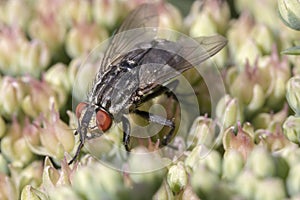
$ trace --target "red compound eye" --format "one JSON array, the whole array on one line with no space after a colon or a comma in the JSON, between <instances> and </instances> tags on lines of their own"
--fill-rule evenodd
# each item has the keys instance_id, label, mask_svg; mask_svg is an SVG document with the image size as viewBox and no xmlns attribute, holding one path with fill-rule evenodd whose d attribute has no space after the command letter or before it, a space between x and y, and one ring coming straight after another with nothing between
<instances>
[{"instance_id":1,"label":"red compound eye","mask_svg":"<svg viewBox=\"0 0 300 200\"><path fill-rule=\"evenodd\" d=\"M109 129L112 123L112 121L111 117L107 112L103 110L99 110L98 112L97 110L96 117L96 121L97 125L100 130L105 131Z\"/></svg>"},{"instance_id":2,"label":"red compound eye","mask_svg":"<svg viewBox=\"0 0 300 200\"><path fill-rule=\"evenodd\" d=\"M87 103L83 102L81 102L77 105L76 110L76 117L79 119L83 110L87 107Z\"/></svg>"}]
</instances>

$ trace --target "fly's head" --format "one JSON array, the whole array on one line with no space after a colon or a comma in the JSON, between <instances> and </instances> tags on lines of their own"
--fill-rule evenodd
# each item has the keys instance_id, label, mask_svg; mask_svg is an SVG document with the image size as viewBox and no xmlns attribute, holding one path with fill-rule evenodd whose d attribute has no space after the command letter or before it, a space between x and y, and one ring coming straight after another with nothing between
<instances>
[{"instance_id":1,"label":"fly's head","mask_svg":"<svg viewBox=\"0 0 300 200\"><path fill-rule=\"evenodd\" d=\"M85 138L92 138L101 136L101 135L111 127L112 122L112 118L110 114L107 111L96 105L83 102L82 102L77 105L76 110L76 115L78 119L78 127L76 131L80 136L81 143L82 141L83 143Z\"/></svg>"}]
</instances>

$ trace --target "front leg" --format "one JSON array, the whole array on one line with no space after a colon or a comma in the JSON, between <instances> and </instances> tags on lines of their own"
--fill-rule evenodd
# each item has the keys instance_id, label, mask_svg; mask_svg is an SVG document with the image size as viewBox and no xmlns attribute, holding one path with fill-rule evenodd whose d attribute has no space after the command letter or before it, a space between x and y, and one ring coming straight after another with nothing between
<instances>
[{"instance_id":1,"label":"front leg","mask_svg":"<svg viewBox=\"0 0 300 200\"><path fill-rule=\"evenodd\" d=\"M131 129L129 120L124 116L122 116L121 121L122 121L123 129L123 143L127 152L130 152L129 146L130 140L130 135Z\"/></svg>"}]
</instances>

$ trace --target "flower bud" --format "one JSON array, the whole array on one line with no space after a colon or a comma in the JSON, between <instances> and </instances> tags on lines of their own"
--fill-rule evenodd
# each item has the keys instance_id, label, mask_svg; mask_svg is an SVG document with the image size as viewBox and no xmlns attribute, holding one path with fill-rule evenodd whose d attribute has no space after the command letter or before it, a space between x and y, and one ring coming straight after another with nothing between
<instances>
[{"instance_id":1,"label":"flower bud","mask_svg":"<svg viewBox=\"0 0 300 200\"><path fill-rule=\"evenodd\" d=\"M186 20L186 25L191 26L190 29L190 35L194 37L196 36L203 35L210 35L214 34L218 32L219 33L224 34L227 28L230 17L230 11L227 2L222 2L217 0L213 0L202 3L204 2L195 1L192 6L191 11L188 16ZM207 22L209 23L205 23L205 21Z\"/></svg>"},{"instance_id":2,"label":"flower bud","mask_svg":"<svg viewBox=\"0 0 300 200\"><path fill-rule=\"evenodd\" d=\"M180 162L175 165L174 165L169 169L167 177L167 181L172 191L176 194L183 190L186 186L188 181L188 176L184 166L182 162Z\"/></svg>"},{"instance_id":3,"label":"flower bud","mask_svg":"<svg viewBox=\"0 0 300 200\"><path fill-rule=\"evenodd\" d=\"M19 199L19 194L16 186L11 179L7 175L0 173L0 197L3 199Z\"/></svg>"},{"instance_id":4,"label":"flower bud","mask_svg":"<svg viewBox=\"0 0 300 200\"><path fill-rule=\"evenodd\" d=\"M39 77L40 73L49 65L50 61L50 53L47 47L43 42L37 40L33 40L31 41L23 44L20 49L19 61L19 65L21 73L24 74L28 74L32 75L36 77Z\"/></svg>"},{"instance_id":5,"label":"flower bud","mask_svg":"<svg viewBox=\"0 0 300 200\"><path fill-rule=\"evenodd\" d=\"M32 117L36 117L42 113L47 113L50 109L53 103L55 107L61 107L64 103L67 97L67 94L64 94L64 96L60 95L59 93L54 91L48 83L44 81L39 81L33 78L27 76L23 76L25 77L22 77L22 82L28 86L28 93L25 97L22 102L22 108L25 113L26 114Z\"/></svg>"},{"instance_id":6,"label":"flower bud","mask_svg":"<svg viewBox=\"0 0 300 200\"><path fill-rule=\"evenodd\" d=\"M214 123L212 119L211 119L206 116L198 116L194 121L190 129L188 136L188 141L192 144L190 144L192 149L194 147L197 145L204 145L209 148L213 146L215 142L216 137L218 137L215 134L216 130L215 129L216 124Z\"/></svg>"},{"instance_id":7,"label":"flower bud","mask_svg":"<svg viewBox=\"0 0 300 200\"><path fill-rule=\"evenodd\" d=\"M291 107L298 117L299 116L300 116L300 81L300 76L293 76L287 83L286 88L287 90L286 97L290 107Z\"/></svg>"},{"instance_id":8,"label":"flower bud","mask_svg":"<svg viewBox=\"0 0 300 200\"><path fill-rule=\"evenodd\" d=\"M234 149L229 149L231 150L226 151L224 155L222 166L222 174L225 179L233 181L242 170L244 166L244 161L243 157L241 153Z\"/></svg>"},{"instance_id":9,"label":"flower bud","mask_svg":"<svg viewBox=\"0 0 300 200\"><path fill-rule=\"evenodd\" d=\"M15 27L11 28L5 27L1 27L0 38L0 70L6 74L15 75L20 73L20 69L18 59L21 46L25 43L27 43L27 40L24 32L23 32L19 29Z\"/></svg>"},{"instance_id":10,"label":"flower bud","mask_svg":"<svg viewBox=\"0 0 300 200\"><path fill-rule=\"evenodd\" d=\"M300 167L300 163L298 163L296 164L291 166L286 182L287 190L289 195L292 196L293 196L300 193L300 181L299 183L300 177L299 173Z\"/></svg>"},{"instance_id":11,"label":"flower bud","mask_svg":"<svg viewBox=\"0 0 300 200\"><path fill-rule=\"evenodd\" d=\"M242 112L239 104L237 98L232 98L228 95L225 95L218 103L216 109L216 115L222 125L222 128L226 129L227 128L237 123L237 121L241 121L242 116L241 112Z\"/></svg>"},{"instance_id":12,"label":"flower bud","mask_svg":"<svg viewBox=\"0 0 300 200\"><path fill-rule=\"evenodd\" d=\"M211 197L217 197L221 198L222 194L218 193L218 194L215 193L216 189L218 186L220 182L218 175L212 172L203 166L196 169L191 175L191 185L194 191L195 191L199 198L204 199L214 199Z\"/></svg>"},{"instance_id":13,"label":"flower bud","mask_svg":"<svg viewBox=\"0 0 300 200\"><path fill-rule=\"evenodd\" d=\"M285 189L285 188L284 184L282 180L278 178L267 178L258 182L256 193L255 191L254 195L254 199L275 200L281 200L286 198Z\"/></svg>"},{"instance_id":14,"label":"flower bud","mask_svg":"<svg viewBox=\"0 0 300 200\"><path fill-rule=\"evenodd\" d=\"M50 14L48 15L44 15L40 17L36 18L32 20L29 26L29 35L33 38L38 39L46 43L51 53L54 57L59 55L57 54L62 54L60 50L61 46L64 41L66 32L66 27L62 22L62 21L54 17L57 15ZM43 6L47 5L49 4L46 4Z\"/></svg>"},{"instance_id":15,"label":"flower bud","mask_svg":"<svg viewBox=\"0 0 300 200\"><path fill-rule=\"evenodd\" d=\"M100 199L108 197L112 199L119 199L121 198L126 199L128 194L125 191L122 174L115 170L101 164L97 162L91 162L88 166L84 166L78 169L78 170L74 176L72 183L73 187L76 192L80 194L81 198L90 199ZM94 173L96 172L103 172L101 173ZM105 174L105 176L102 175Z\"/></svg>"},{"instance_id":16,"label":"flower bud","mask_svg":"<svg viewBox=\"0 0 300 200\"><path fill-rule=\"evenodd\" d=\"M101 25L102 26L106 27L111 30L117 23L124 14L128 13L128 11L126 7L124 10L123 2L121 2L117 0L101 1L103 0L94 0L92 3L92 10L93 18L96 22L96 23ZM126 2L126 4L124 5L131 3L131 0L130 2Z\"/></svg>"},{"instance_id":17,"label":"flower bud","mask_svg":"<svg viewBox=\"0 0 300 200\"><path fill-rule=\"evenodd\" d=\"M280 15L281 18L284 23L291 28L296 30L300 30L300 12L299 14L300 6L300 2L297 0L278 0L278 7Z\"/></svg>"},{"instance_id":18,"label":"flower bud","mask_svg":"<svg viewBox=\"0 0 300 200\"><path fill-rule=\"evenodd\" d=\"M7 2L5 6L5 11L6 19L5 21L9 24L13 26L18 26L24 28L22 29L26 28L27 25L29 21L33 14L32 10L33 7L29 1L22 1L15 0L11 1L7 1Z\"/></svg>"},{"instance_id":19,"label":"flower bud","mask_svg":"<svg viewBox=\"0 0 300 200\"><path fill-rule=\"evenodd\" d=\"M75 0L71 1L66 1L63 6L63 10L62 14L68 24L71 26L75 24L85 23L93 21L92 20L92 2L94 1L86 1Z\"/></svg>"},{"instance_id":20,"label":"flower bud","mask_svg":"<svg viewBox=\"0 0 300 200\"><path fill-rule=\"evenodd\" d=\"M250 36L255 40L256 44L259 48L261 52L265 54L269 54L270 53L272 49L272 45L276 42L272 33L272 30L269 29L267 25L260 23L256 24L251 31Z\"/></svg>"},{"instance_id":21,"label":"flower bud","mask_svg":"<svg viewBox=\"0 0 300 200\"><path fill-rule=\"evenodd\" d=\"M182 26L182 17L180 12L178 9L178 8L167 2L161 2L158 7L159 17L159 27L164 28L166 28L176 30L180 30Z\"/></svg>"},{"instance_id":22,"label":"flower bud","mask_svg":"<svg viewBox=\"0 0 300 200\"><path fill-rule=\"evenodd\" d=\"M45 74L45 77L44 77L46 81L56 88L62 88L66 93L70 91L71 86L69 81L66 77L68 76L68 70L66 65L62 63L56 63L56 64L50 67Z\"/></svg>"},{"instance_id":23,"label":"flower bud","mask_svg":"<svg viewBox=\"0 0 300 200\"><path fill-rule=\"evenodd\" d=\"M72 187L68 186L61 186L63 187L59 187L55 188L55 192L51 192L49 195L50 199L61 200L71 199L74 200L82 200L82 198L81 194L77 194L73 189Z\"/></svg>"},{"instance_id":24,"label":"flower bud","mask_svg":"<svg viewBox=\"0 0 300 200\"><path fill-rule=\"evenodd\" d=\"M21 195L21 199L24 200L36 200L47 199L47 195L42 192L36 189L30 185L26 185L22 190Z\"/></svg>"},{"instance_id":25,"label":"flower bud","mask_svg":"<svg viewBox=\"0 0 300 200\"><path fill-rule=\"evenodd\" d=\"M286 103L283 108L279 112L275 113L272 112L268 113L263 113L263 112L256 115L252 121L253 125L256 129L267 129L270 131L274 130L276 124L284 124L282 123L286 120L288 113L288 107Z\"/></svg>"},{"instance_id":26,"label":"flower bud","mask_svg":"<svg viewBox=\"0 0 300 200\"><path fill-rule=\"evenodd\" d=\"M89 24L83 23L75 26L71 28L66 37L66 50L69 56L73 57L73 58L81 55L84 53L90 52L93 48L97 47L101 42L107 38L108 38L108 34L106 30L98 25L94 24Z\"/></svg>"},{"instance_id":27,"label":"flower bud","mask_svg":"<svg viewBox=\"0 0 300 200\"><path fill-rule=\"evenodd\" d=\"M231 149L234 149L240 152L245 161L254 147L254 139L252 133L243 127L240 126L242 125L238 123L238 129L236 135L235 132L234 127L231 127L226 130L225 131L223 137L223 144L225 151L227 151ZM244 126L247 125L246 123Z\"/></svg>"},{"instance_id":28,"label":"flower bud","mask_svg":"<svg viewBox=\"0 0 300 200\"><path fill-rule=\"evenodd\" d=\"M245 198L248 199L254 199L254 196L257 190L257 185L259 181L258 179L251 171L247 170L243 170L238 176L235 180L234 185L234 190L239 194Z\"/></svg>"},{"instance_id":29,"label":"flower bud","mask_svg":"<svg viewBox=\"0 0 300 200\"><path fill-rule=\"evenodd\" d=\"M163 181L163 182L161 186L158 191L157 191L153 197L153 200L169 199L175 198L174 197L174 196L169 186L166 181Z\"/></svg>"},{"instance_id":30,"label":"flower bud","mask_svg":"<svg viewBox=\"0 0 300 200\"><path fill-rule=\"evenodd\" d=\"M274 175L276 171L275 163L273 158L270 152L268 152L264 147L256 146L258 147L254 148L249 157L246 164L253 172L257 177L261 178L270 177Z\"/></svg>"},{"instance_id":31,"label":"flower bud","mask_svg":"<svg viewBox=\"0 0 300 200\"><path fill-rule=\"evenodd\" d=\"M17 167L21 167L25 166L29 163L31 162L34 157L33 153L32 153L27 144L26 141L25 137L23 137L22 132L22 128L20 124L15 117L14 119L13 117L13 121L11 125L8 129L5 137L2 138L1 143L1 151L6 158L11 162L13 166Z\"/></svg>"},{"instance_id":32,"label":"flower bud","mask_svg":"<svg viewBox=\"0 0 300 200\"><path fill-rule=\"evenodd\" d=\"M0 173L7 174L8 174L9 170L8 172L8 163L4 156L1 154L0 155Z\"/></svg>"},{"instance_id":33,"label":"flower bud","mask_svg":"<svg viewBox=\"0 0 300 200\"><path fill-rule=\"evenodd\" d=\"M24 98L25 93L25 89L23 83L11 77L6 76L2 79L0 84L0 93L2 100L0 103L0 107L1 111L0 111L5 117L10 118L14 114L18 114L20 109L22 99Z\"/></svg>"},{"instance_id":34,"label":"flower bud","mask_svg":"<svg viewBox=\"0 0 300 200\"><path fill-rule=\"evenodd\" d=\"M200 145L195 147L186 159L185 161L185 165L189 167L193 170L195 171L199 166L204 166L211 171L216 174L221 174L221 168L222 170L221 161L221 156L219 152L215 150L212 150L207 148L203 145Z\"/></svg>"},{"instance_id":35,"label":"flower bud","mask_svg":"<svg viewBox=\"0 0 300 200\"><path fill-rule=\"evenodd\" d=\"M5 136L6 129L6 125L4 120L0 115L0 139L3 138L4 134Z\"/></svg>"},{"instance_id":36,"label":"flower bud","mask_svg":"<svg viewBox=\"0 0 300 200\"><path fill-rule=\"evenodd\" d=\"M292 142L299 144L300 142L300 117L290 116L289 116L284 123L283 126L284 135Z\"/></svg>"}]
</instances>

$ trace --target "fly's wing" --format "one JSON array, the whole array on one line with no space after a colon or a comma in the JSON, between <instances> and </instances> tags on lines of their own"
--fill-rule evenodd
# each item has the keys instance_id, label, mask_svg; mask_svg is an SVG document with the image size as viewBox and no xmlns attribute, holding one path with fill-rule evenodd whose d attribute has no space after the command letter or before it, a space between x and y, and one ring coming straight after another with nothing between
<instances>
[{"instance_id":1,"label":"fly's wing","mask_svg":"<svg viewBox=\"0 0 300 200\"><path fill-rule=\"evenodd\" d=\"M136 44L146 41L152 41L156 35L156 30L152 28L150 32L147 27L158 27L158 16L157 9L155 4L143 4L135 9L124 21L111 40L102 60L101 66L100 67L98 76L100 76L111 67L111 64L118 62L118 58L122 57L127 51L129 51L136 46ZM133 30L138 28L138 31Z\"/></svg>"},{"instance_id":2,"label":"fly's wing","mask_svg":"<svg viewBox=\"0 0 300 200\"><path fill-rule=\"evenodd\" d=\"M227 40L221 36L217 35L215 36L203 37L195 38L193 39L185 36L180 38L177 42L171 42L159 44L155 46L145 55L141 61L141 65L139 75L140 80L139 85L140 88L145 88L145 92L150 89L156 87L154 86L160 85L177 76L183 72L193 67L197 66L201 63L214 55L218 52L227 44ZM159 54L155 53L155 51L159 51Z\"/></svg>"}]
</instances>

